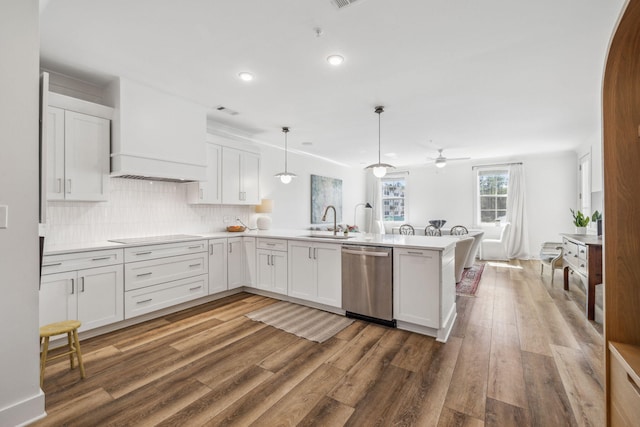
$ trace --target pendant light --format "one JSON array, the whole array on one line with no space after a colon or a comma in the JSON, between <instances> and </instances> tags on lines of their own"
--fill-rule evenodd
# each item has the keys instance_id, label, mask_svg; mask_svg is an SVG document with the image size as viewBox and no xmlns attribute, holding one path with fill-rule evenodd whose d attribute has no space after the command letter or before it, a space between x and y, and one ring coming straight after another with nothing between
<instances>
[{"instance_id":1,"label":"pendant light","mask_svg":"<svg viewBox=\"0 0 640 427\"><path fill-rule=\"evenodd\" d=\"M388 168L393 168L395 167L389 164L385 164L381 163L381 157L380 152L381 154L380 143L380 114L385 111L383 106L377 106L374 111L378 114L379 120L379 124L378 135L379 133L378 142L378 163L367 166L365 169L372 169L375 177L381 178L385 176Z\"/></svg>"},{"instance_id":2,"label":"pendant light","mask_svg":"<svg viewBox=\"0 0 640 427\"><path fill-rule=\"evenodd\" d=\"M294 177L295 179L298 175L291 173L287 171L287 133L289 132L289 128L287 127L282 127L282 131L285 135L285 168L284 172L279 173L275 175L275 177L280 179L283 184L287 184L291 182Z\"/></svg>"}]
</instances>

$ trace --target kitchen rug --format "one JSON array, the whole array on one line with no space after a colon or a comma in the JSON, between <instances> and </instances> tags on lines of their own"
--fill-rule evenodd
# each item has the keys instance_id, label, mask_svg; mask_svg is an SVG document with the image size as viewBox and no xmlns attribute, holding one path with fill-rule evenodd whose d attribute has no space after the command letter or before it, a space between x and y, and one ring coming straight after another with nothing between
<instances>
[{"instance_id":1,"label":"kitchen rug","mask_svg":"<svg viewBox=\"0 0 640 427\"><path fill-rule=\"evenodd\" d=\"M321 343L325 341L346 327L353 323L353 320L339 315L283 301L281 301L245 315L254 321L258 321L309 340Z\"/></svg>"},{"instance_id":2,"label":"kitchen rug","mask_svg":"<svg viewBox=\"0 0 640 427\"><path fill-rule=\"evenodd\" d=\"M476 293L485 265L484 263L475 262L471 268L464 270L461 281L456 284L456 294L459 295L472 296Z\"/></svg>"}]
</instances>

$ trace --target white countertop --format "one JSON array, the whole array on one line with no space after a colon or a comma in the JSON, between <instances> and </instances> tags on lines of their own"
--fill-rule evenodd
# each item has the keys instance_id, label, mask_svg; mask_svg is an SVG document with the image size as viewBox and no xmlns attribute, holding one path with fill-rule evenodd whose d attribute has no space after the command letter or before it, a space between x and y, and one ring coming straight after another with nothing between
<instances>
[{"instance_id":1,"label":"white countertop","mask_svg":"<svg viewBox=\"0 0 640 427\"><path fill-rule=\"evenodd\" d=\"M53 255L84 251L122 248L174 242L231 237L247 236L271 238L280 238L290 240L298 240L339 244L348 244L423 249L445 251L454 247L459 238L450 236L418 236L390 234L348 233L349 238L334 239L320 236L333 236L332 232L290 229L283 229L279 230L256 230L241 232L215 232L194 234L190 232L194 237L162 242L127 244L118 243L107 241L58 245L45 242L44 255ZM115 239L123 236L114 236Z\"/></svg>"}]
</instances>

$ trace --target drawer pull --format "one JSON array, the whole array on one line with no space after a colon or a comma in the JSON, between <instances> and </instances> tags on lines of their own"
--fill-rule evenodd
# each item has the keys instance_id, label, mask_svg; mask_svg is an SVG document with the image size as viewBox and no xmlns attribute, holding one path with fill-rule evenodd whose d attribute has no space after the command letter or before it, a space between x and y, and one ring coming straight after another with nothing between
<instances>
[{"instance_id":1,"label":"drawer pull","mask_svg":"<svg viewBox=\"0 0 640 427\"><path fill-rule=\"evenodd\" d=\"M141 304L149 302L153 301L152 300L152 298L148 298L150 299L142 300L135 303L137 304Z\"/></svg>"},{"instance_id":2,"label":"drawer pull","mask_svg":"<svg viewBox=\"0 0 640 427\"><path fill-rule=\"evenodd\" d=\"M202 247L199 245L195 245L197 246L191 246L187 248L189 249L199 249Z\"/></svg>"},{"instance_id":3,"label":"drawer pull","mask_svg":"<svg viewBox=\"0 0 640 427\"><path fill-rule=\"evenodd\" d=\"M266 243L267 246L276 246L276 244L274 243Z\"/></svg>"},{"instance_id":4,"label":"drawer pull","mask_svg":"<svg viewBox=\"0 0 640 427\"><path fill-rule=\"evenodd\" d=\"M195 264L190 264L189 266L190 268L195 267L201 266L201 263L197 263Z\"/></svg>"},{"instance_id":5,"label":"drawer pull","mask_svg":"<svg viewBox=\"0 0 640 427\"><path fill-rule=\"evenodd\" d=\"M141 252L135 254L138 256L143 255L147 255L152 253L152 251L147 251L145 252Z\"/></svg>"},{"instance_id":6,"label":"drawer pull","mask_svg":"<svg viewBox=\"0 0 640 427\"><path fill-rule=\"evenodd\" d=\"M423 255L423 252L411 251L406 252L409 254L419 255Z\"/></svg>"},{"instance_id":7,"label":"drawer pull","mask_svg":"<svg viewBox=\"0 0 640 427\"><path fill-rule=\"evenodd\" d=\"M105 256L107 257L92 258L92 261L96 261L107 260L111 258L110 256Z\"/></svg>"},{"instance_id":8,"label":"drawer pull","mask_svg":"<svg viewBox=\"0 0 640 427\"><path fill-rule=\"evenodd\" d=\"M59 263L44 264L43 267L49 267L62 265L62 262L57 262Z\"/></svg>"},{"instance_id":9,"label":"drawer pull","mask_svg":"<svg viewBox=\"0 0 640 427\"><path fill-rule=\"evenodd\" d=\"M152 275L152 272L149 272L145 273L137 274L136 277L139 277Z\"/></svg>"},{"instance_id":10,"label":"drawer pull","mask_svg":"<svg viewBox=\"0 0 640 427\"><path fill-rule=\"evenodd\" d=\"M627 379L636 393L640 396L640 388L636 383L632 377L627 373Z\"/></svg>"},{"instance_id":11,"label":"drawer pull","mask_svg":"<svg viewBox=\"0 0 640 427\"><path fill-rule=\"evenodd\" d=\"M197 290L202 288L202 286L196 286L198 287L193 287L188 290L192 291Z\"/></svg>"}]
</instances>

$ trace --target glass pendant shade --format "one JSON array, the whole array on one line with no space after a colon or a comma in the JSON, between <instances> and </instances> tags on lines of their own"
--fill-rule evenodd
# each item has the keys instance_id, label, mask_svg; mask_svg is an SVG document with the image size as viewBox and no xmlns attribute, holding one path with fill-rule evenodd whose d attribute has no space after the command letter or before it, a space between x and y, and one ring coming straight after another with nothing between
<instances>
[{"instance_id":1,"label":"glass pendant shade","mask_svg":"<svg viewBox=\"0 0 640 427\"><path fill-rule=\"evenodd\" d=\"M275 177L280 179L283 184L287 184L291 182L293 178L297 178L297 175L287 171L287 134L289 131L289 127L282 127L282 131L285 135L285 171L274 175Z\"/></svg>"},{"instance_id":2,"label":"glass pendant shade","mask_svg":"<svg viewBox=\"0 0 640 427\"><path fill-rule=\"evenodd\" d=\"M378 105L375 109L375 113L377 113L379 117L379 130L378 135L379 133L378 144L378 163L367 166L365 169L372 169L374 174L377 178L381 178L385 176L387 172L387 168L393 168L395 167L389 164L385 164L381 163L381 159L380 128L380 114L384 111L384 107Z\"/></svg>"}]
</instances>

